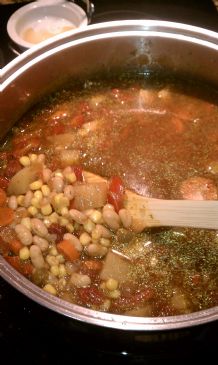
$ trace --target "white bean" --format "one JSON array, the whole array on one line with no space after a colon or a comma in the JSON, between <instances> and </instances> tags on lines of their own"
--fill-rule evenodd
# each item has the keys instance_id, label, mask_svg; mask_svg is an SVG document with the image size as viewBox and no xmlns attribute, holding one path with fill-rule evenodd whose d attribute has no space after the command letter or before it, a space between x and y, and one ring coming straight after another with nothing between
<instances>
[{"instance_id":1,"label":"white bean","mask_svg":"<svg viewBox=\"0 0 218 365\"><path fill-rule=\"evenodd\" d=\"M33 241L41 250L43 252L47 250L49 246L49 244L47 240L43 238L36 235L34 236L33 237Z\"/></svg>"},{"instance_id":2,"label":"white bean","mask_svg":"<svg viewBox=\"0 0 218 365\"><path fill-rule=\"evenodd\" d=\"M114 230L117 230L120 226L120 218L118 214L114 211L110 209L105 209L103 212L103 219L108 226Z\"/></svg>"},{"instance_id":3,"label":"white bean","mask_svg":"<svg viewBox=\"0 0 218 365\"><path fill-rule=\"evenodd\" d=\"M31 201L34 195L32 191L29 190L26 194L24 198L24 199L23 203L24 207L28 208L31 204Z\"/></svg>"},{"instance_id":4,"label":"white bean","mask_svg":"<svg viewBox=\"0 0 218 365\"><path fill-rule=\"evenodd\" d=\"M70 216L73 220L79 224L84 224L86 222L87 218L85 214L75 209L71 209L69 212Z\"/></svg>"},{"instance_id":5,"label":"white bean","mask_svg":"<svg viewBox=\"0 0 218 365\"><path fill-rule=\"evenodd\" d=\"M45 155L43 154L39 154L37 158L37 162L44 163L45 161Z\"/></svg>"},{"instance_id":6,"label":"white bean","mask_svg":"<svg viewBox=\"0 0 218 365\"><path fill-rule=\"evenodd\" d=\"M100 258L106 255L106 254L108 250L107 248L99 244L92 243L94 244L90 244L87 248L87 254L88 252L89 256L94 257L100 257Z\"/></svg>"},{"instance_id":7,"label":"white bean","mask_svg":"<svg viewBox=\"0 0 218 365\"><path fill-rule=\"evenodd\" d=\"M67 234L64 234L63 238L64 240L68 240L71 241L74 246L78 251L82 251L83 247L79 239L74 235L70 233L65 233Z\"/></svg>"},{"instance_id":8,"label":"white bean","mask_svg":"<svg viewBox=\"0 0 218 365\"><path fill-rule=\"evenodd\" d=\"M42 171L42 176L43 182L47 183L50 179L52 174L52 171L50 169L46 168L45 167Z\"/></svg>"},{"instance_id":9,"label":"white bean","mask_svg":"<svg viewBox=\"0 0 218 365\"><path fill-rule=\"evenodd\" d=\"M96 228L100 233L101 237L106 238L110 238L111 236L111 232L104 226L100 224L98 224L97 223Z\"/></svg>"},{"instance_id":10,"label":"white bean","mask_svg":"<svg viewBox=\"0 0 218 365\"><path fill-rule=\"evenodd\" d=\"M43 268L45 266L45 262L40 248L36 245L32 245L30 248L30 256L33 266L38 269Z\"/></svg>"},{"instance_id":11,"label":"white bean","mask_svg":"<svg viewBox=\"0 0 218 365\"><path fill-rule=\"evenodd\" d=\"M64 195L70 200L72 200L74 197L74 190L73 186L69 185L67 185L66 187L65 185L64 191Z\"/></svg>"},{"instance_id":12,"label":"white bean","mask_svg":"<svg viewBox=\"0 0 218 365\"><path fill-rule=\"evenodd\" d=\"M31 221L32 231L37 235L41 236L42 237L46 237L44 236L48 235L48 230L46 226L41 220L37 218L35 218L31 219Z\"/></svg>"},{"instance_id":13,"label":"white bean","mask_svg":"<svg viewBox=\"0 0 218 365\"><path fill-rule=\"evenodd\" d=\"M71 284L72 284L77 287L80 288L84 287L88 287L91 283L91 280L89 276L87 275L85 275L77 273L72 273L70 280Z\"/></svg>"},{"instance_id":14,"label":"white bean","mask_svg":"<svg viewBox=\"0 0 218 365\"><path fill-rule=\"evenodd\" d=\"M31 245L33 237L30 231L25 225L21 224L17 224L15 227L15 231L19 239L23 244L24 245L29 246L27 245Z\"/></svg>"},{"instance_id":15,"label":"white bean","mask_svg":"<svg viewBox=\"0 0 218 365\"><path fill-rule=\"evenodd\" d=\"M12 210L16 210L18 205L17 203L17 199L16 196L12 195L12 197L11 195L8 201L8 207L12 209Z\"/></svg>"},{"instance_id":16,"label":"white bean","mask_svg":"<svg viewBox=\"0 0 218 365\"><path fill-rule=\"evenodd\" d=\"M54 178L53 176L51 183L52 189L58 193L61 193L63 190L64 186L64 182L62 177L60 176L55 176Z\"/></svg>"},{"instance_id":17,"label":"white bean","mask_svg":"<svg viewBox=\"0 0 218 365\"><path fill-rule=\"evenodd\" d=\"M126 209L121 209L120 211L119 209L119 214L121 221L123 225L126 229L130 227L132 223L132 217L130 212Z\"/></svg>"}]
</instances>

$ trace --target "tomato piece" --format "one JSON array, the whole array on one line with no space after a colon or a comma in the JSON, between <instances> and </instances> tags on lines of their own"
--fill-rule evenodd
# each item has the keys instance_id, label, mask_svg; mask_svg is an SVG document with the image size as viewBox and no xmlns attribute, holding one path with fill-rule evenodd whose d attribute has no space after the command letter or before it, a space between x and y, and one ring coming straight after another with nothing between
<instances>
[{"instance_id":1,"label":"tomato piece","mask_svg":"<svg viewBox=\"0 0 218 365\"><path fill-rule=\"evenodd\" d=\"M52 135L56 135L61 134L65 132L65 126L62 124L57 124L55 125L50 128L49 129L49 134Z\"/></svg>"},{"instance_id":2,"label":"tomato piece","mask_svg":"<svg viewBox=\"0 0 218 365\"><path fill-rule=\"evenodd\" d=\"M85 305L99 305L103 304L104 300L104 294L96 287L92 286L90 287L82 288L78 288L77 290L78 296L81 302Z\"/></svg>"},{"instance_id":3,"label":"tomato piece","mask_svg":"<svg viewBox=\"0 0 218 365\"><path fill-rule=\"evenodd\" d=\"M124 185L121 178L117 176L115 176L110 179L109 186L108 196L107 197L108 203L113 205L116 212L120 212L119 211L123 206L123 202L125 191Z\"/></svg>"},{"instance_id":4,"label":"tomato piece","mask_svg":"<svg viewBox=\"0 0 218 365\"><path fill-rule=\"evenodd\" d=\"M33 266L31 263L27 262L22 262L18 256L4 256L4 257L6 260L12 267L25 276L29 276L32 274L33 270Z\"/></svg>"},{"instance_id":5,"label":"tomato piece","mask_svg":"<svg viewBox=\"0 0 218 365\"><path fill-rule=\"evenodd\" d=\"M7 197L5 192L1 187L0 190L0 206L3 206L6 202Z\"/></svg>"},{"instance_id":6,"label":"tomato piece","mask_svg":"<svg viewBox=\"0 0 218 365\"><path fill-rule=\"evenodd\" d=\"M85 122L85 119L83 115L81 114L79 114L74 117L73 118L70 123L71 126L76 128L80 128Z\"/></svg>"},{"instance_id":7,"label":"tomato piece","mask_svg":"<svg viewBox=\"0 0 218 365\"><path fill-rule=\"evenodd\" d=\"M81 166L73 165L75 166L71 166L73 170L74 174L75 173L77 180L78 181L83 182L84 180L83 174L83 170Z\"/></svg>"},{"instance_id":8,"label":"tomato piece","mask_svg":"<svg viewBox=\"0 0 218 365\"><path fill-rule=\"evenodd\" d=\"M52 223L48 228L48 232L51 234L56 234L57 238L56 236L56 243L57 243L63 240L63 237L66 232L67 232L66 227L62 226L57 223Z\"/></svg>"},{"instance_id":9,"label":"tomato piece","mask_svg":"<svg viewBox=\"0 0 218 365\"><path fill-rule=\"evenodd\" d=\"M8 187L9 181L6 177L2 176L0 176L0 185L1 189L6 190Z\"/></svg>"}]
</instances>

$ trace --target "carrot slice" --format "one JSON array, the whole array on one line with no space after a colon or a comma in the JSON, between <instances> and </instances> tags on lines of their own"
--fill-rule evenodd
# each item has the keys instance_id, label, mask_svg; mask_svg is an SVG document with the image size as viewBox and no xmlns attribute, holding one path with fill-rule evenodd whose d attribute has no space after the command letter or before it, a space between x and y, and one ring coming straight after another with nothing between
<instances>
[{"instance_id":1,"label":"carrot slice","mask_svg":"<svg viewBox=\"0 0 218 365\"><path fill-rule=\"evenodd\" d=\"M70 240L63 240L57 244L57 248L58 252L60 252L66 259L70 261L74 261L78 259L80 257L80 253L74 246Z\"/></svg>"},{"instance_id":2,"label":"carrot slice","mask_svg":"<svg viewBox=\"0 0 218 365\"><path fill-rule=\"evenodd\" d=\"M33 265L29 262L22 262L18 256L4 256L4 257L9 264L15 269L22 274L26 276L30 276L32 274L33 270Z\"/></svg>"},{"instance_id":3,"label":"carrot slice","mask_svg":"<svg viewBox=\"0 0 218 365\"><path fill-rule=\"evenodd\" d=\"M5 204L7 197L5 192L1 187L0 190L0 206L3 206Z\"/></svg>"},{"instance_id":4,"label":"carrot slice","mask_svg":"<svg viewBox=\"0 0 218 365\"><path fill-rule=\"evenodd\" d=\"M13 221L14 216L14 212L11 208L5 207L0 207L0 226L5 226L9 224Z\"/></svg>"},{"instance_id":5,"label":"carrot slice","mask_svg":"<svg viewBox=\"0 0 218 365\"><path fill-rule=\"evenodd\" d=\"M16 255L18 255L20 250L23 246L21 242L17 239L14 239L9 242L9 247L10 251L11 251Z\"/></svg>"}]
</instances>

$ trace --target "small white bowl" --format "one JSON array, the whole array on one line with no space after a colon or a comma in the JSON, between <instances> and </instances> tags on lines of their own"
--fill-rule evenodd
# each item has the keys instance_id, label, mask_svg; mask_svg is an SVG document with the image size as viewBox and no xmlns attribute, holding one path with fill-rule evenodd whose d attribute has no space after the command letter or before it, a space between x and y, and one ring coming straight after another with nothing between
<instances>
[{"instance_id":1,"label":"small white bowl","mask_svg":"<svg viewBox=\"0 0 218 365\"><path fill-rule=\"evenodd\" d=\"M7 25L7 31L10 38L23 50L27 49L41 42L46 39L50 38L66 31L68 31L82 27L87 26L88 20L86 13L81 7L71 2L68 2L64 0L38 0L22 7L13 13L9 19Z\"/></svg>"}]
</instances>

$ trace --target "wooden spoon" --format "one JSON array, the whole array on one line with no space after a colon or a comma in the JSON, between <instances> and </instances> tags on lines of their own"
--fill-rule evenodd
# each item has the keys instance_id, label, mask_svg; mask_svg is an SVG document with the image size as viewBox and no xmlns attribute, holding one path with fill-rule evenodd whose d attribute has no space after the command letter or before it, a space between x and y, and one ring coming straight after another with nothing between
<instances>
[{"instance_id":1,"label":"wooden spoon","mask_svg":"<svg viewBox=\"0 0 218 365\"><path fill-rule=\"evenodd\" d=\"M218 201L206 200L202 201L190 200L167 200L148 198L137 194L129 190L126 190L124 200L124 207L131 212L133 222L132 225L132 229L137 232L141 232L147 227L169 226L202 228L209 229L218 229ZM84 175L86 182L93 182L108 181L105 179L92 173L85 171Z\"/></svg>"}]
</instances>

